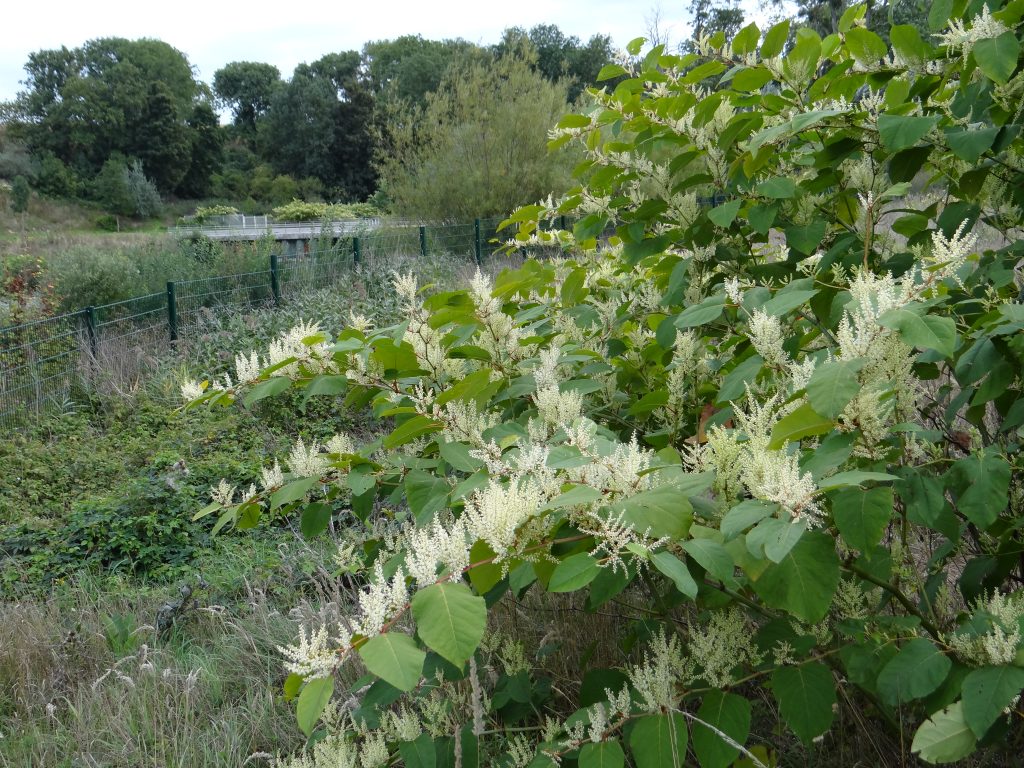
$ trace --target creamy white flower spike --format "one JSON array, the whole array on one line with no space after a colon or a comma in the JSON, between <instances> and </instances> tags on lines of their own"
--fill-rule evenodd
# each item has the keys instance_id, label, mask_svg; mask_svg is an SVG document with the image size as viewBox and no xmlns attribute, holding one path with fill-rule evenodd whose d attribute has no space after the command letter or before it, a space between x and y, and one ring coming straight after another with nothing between
<instances>
[{"instance_id":1,"label":"creamy white flower spike","mask_svg":"<svg viewBox=\"0 0 1024 768\"><path fill-rule=\"evenodd\" d=\"M320 445L316 440L307 448L300 436L291 451L287 461L290 472L299 477L321 477L329 467L329 462L326 456L320 452Z\"/></svg>"}]
</instances>

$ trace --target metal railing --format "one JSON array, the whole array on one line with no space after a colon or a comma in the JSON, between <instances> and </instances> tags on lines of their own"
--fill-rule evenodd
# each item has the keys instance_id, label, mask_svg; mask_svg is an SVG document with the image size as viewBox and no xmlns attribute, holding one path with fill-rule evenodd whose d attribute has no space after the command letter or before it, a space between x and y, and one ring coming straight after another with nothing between
<instances>
[{"instance_id":1,"label":"metal railing","mask_svg":"<svg viewBox=\"0 0 1024 768\"><path fill-rule=\"evenodd\" d=\"M434 253L465 255L480 263L508 234L496 232L501 219L478 219L471 223L443 226L409 224L383 227L357 234L325 234L318 228L310 239L326 247L285 256L273 251L265 270L213 277L169 281L164 291L0 329L0 429L17 428L88 390L89 383L105 365L124 365L125 353L154 354L203 329L210 312L245 309L275 303L309 288L322 287L350 275L354 264L394 254L427 256Z\"/></svg>"}]
</instances>

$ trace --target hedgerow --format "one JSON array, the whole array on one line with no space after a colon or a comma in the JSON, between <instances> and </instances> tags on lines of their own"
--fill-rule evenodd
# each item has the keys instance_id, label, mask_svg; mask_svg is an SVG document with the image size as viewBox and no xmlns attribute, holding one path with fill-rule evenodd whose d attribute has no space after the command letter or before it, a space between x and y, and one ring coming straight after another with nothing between
<instances>
[{"instance_id":1,"label":"hedgerow","mask_svg":"<svg viewBox=\"0 0 1024 768\"><path fill-rule=\"evenodd\" d=\"M215 529L256 527L262 518L293 514L307 537L344 529L336 564L339 583L359 586L354 604L302 630L294 646L282 649L300 725L316 746L292 765L472 765L622 767L628 754L636 766L800 763L803 746L827 739L839 711L856 710L856 728L875 723L927 763L1007 760L1021 745L1019 694L1024 685L1024 600L1021 562L1024 311L1021 304L1022 96L1019 0L993 12L981 3L936 2L929 13L934 45L908 25L891 28L891 49L864 25L865 5L846 11L834 36L799 28L787 51L788 23L698 41L696 53L676 56L638 40L600 75L616 87L595 92L592 111L564 118L552 132L552 146L578 142L586 152L575 191L513 213L509 249L560 246L564 255L474 281L464 290L425 294L411 277L396 277L404 321L381 328L360 317L335 336L303 323L259 353L239 355L233 377L184 386L190 404L251 403L288 389L368 405L395 427L367 445L340 433L324 443L300 441L246 490L222 483L201 515L217 514ZM576 593L587 602L575 619L587 633L607 611L619 617L618 638L599 637L574 661L579 677L554 683L543 667L548 645L523 650L500 610L517 600L523 624ZM595 646L621 641L615 669L591 664ZM369 671L351 692L333 691L341 668ZM796 739L770 738L776 717ZM578 219L571 232L551 228L568 215Z\"/></svg>"}]
</instances>

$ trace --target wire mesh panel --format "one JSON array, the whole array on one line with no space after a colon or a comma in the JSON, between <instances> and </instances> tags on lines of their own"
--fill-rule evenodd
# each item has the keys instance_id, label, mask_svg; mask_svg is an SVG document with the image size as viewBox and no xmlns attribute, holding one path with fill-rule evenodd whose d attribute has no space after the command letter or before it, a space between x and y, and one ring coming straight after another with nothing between
<instances>
[{"instance_id":1,"label":"wire mesh panel","mask_svg":"<svg viewBox=\"0 0 1024 768\"><path fill-rule=\"evenodd\" d=\"M175 282L177 333L183 335L202 326L206 312L232 308L245 308L267 303L272 300L272 274L270 269L234 275L179 281Z\"/></svg>"},{"instance_id":2,"label":"wire mesh panel","mask_svg":"<svg viewBox=\"0 0 1024 768\"><path fill-rule=\"evenodd\" d=\"M293 295L303 290L314 289L335 283L351 273L355 258L353 237L343 237L323 248L296 255L283 255L278 257L279 282L283 296Z\"/></svg>"},{"instance_id":3,"label":"wire mesh panel","mask_svg":"<svg viewBox=\"0 0 1024 768\"><path fill-rule=\"evenodd\" d=\"M101 306L94 308L95 346L122 345L140 343L149 343L158 338L165 341L168 337L167 298L166 293L155 293Z\"/></svg>"},{"instance_id":4,"label":"wire mesh panel","mask_svg":"<svg viewBox=\"0 0 1024 768\"><path fill-rule=\"evenodd\" d=\"M77 312L21 325L0 329L0 424L6 427L18 426L53 404L60 405L69 397L74 382L85 332L83 324L84 313Z\"/></svg>"}]
</instances>

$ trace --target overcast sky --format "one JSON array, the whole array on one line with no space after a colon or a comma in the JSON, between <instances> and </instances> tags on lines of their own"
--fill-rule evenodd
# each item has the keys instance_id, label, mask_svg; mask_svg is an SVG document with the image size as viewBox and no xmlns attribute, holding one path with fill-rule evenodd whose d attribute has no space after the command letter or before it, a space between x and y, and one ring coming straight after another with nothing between
<instances>
[{"instance_id":1,"label":"overcast sky","mask_svg":"<svg viewBox=\"0 0 1024 768\"><path fill-rule=\"evenodd\" d=\"M41 49L78 46L97 37L158 38L181 50L197 69L200 80L210 83L214 72L229 61L248 60L272 63L288 78L298 63L314 61L327 53L361 48L366 41L394 38L404 34L420 34L427 39L462 38L480 44L496 43L505 27L554 23L565 33L585 40L595 34L608 34L619 48L631 39L645 34L649 20L659 13L661 29L669 31L672 40L686 39L689 29L685 8L690 2L662 2L658 0L519 0L494 4L461 0L388 0L277 2L264 12L260 3L226 3L221 0L179 0L174 3L141 3L136 0L53 0L38 2L6 2L0 25L0 101L11 100L20 89L28 54Z\"/></svg>"}]
</instances>

